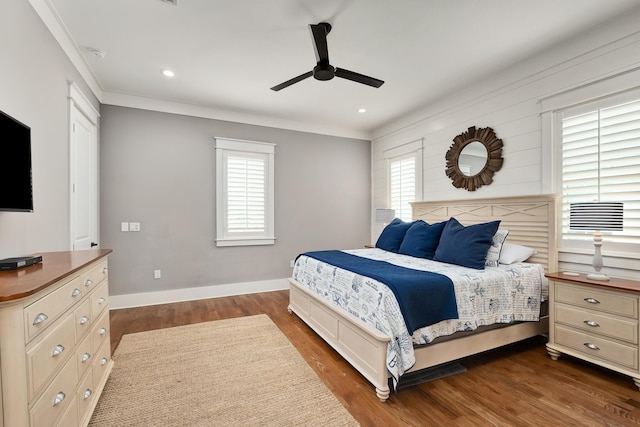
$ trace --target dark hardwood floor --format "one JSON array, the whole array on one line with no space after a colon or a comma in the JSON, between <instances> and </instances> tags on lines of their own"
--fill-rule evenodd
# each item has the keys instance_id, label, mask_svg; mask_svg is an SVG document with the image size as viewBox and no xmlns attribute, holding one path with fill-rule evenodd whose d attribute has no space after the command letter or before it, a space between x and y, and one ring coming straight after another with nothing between
<instances>
[{"instance_id":1,"label":"dark hardwood floor","mask_svg":"<svg viewBox=\"0 0 640 427\"><path fill-rule=\"evenodd\" d=\"M273 292L118 310L111 310L111 328L112 352L124 334L187 324L266 313L289 339L320 377L362 426L623 426L640 424L640 393L629 377L565 356L554 362L547 356L544 337L540 337L464 359L462 363L467 368L467 372L403 389L392 395L388 402L382 403L378 400L372 386L296 316L287 312L288 291Z\"/></svg>"}]
</instances>

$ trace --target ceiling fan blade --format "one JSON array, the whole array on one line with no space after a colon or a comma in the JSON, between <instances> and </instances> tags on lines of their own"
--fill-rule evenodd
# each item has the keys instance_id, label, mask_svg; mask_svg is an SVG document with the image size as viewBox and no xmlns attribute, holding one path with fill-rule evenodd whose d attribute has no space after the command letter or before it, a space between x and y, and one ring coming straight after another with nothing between
<instances>
[{"instance_id":1,"label":"ceiling fan blade","mask_svg":"<svg viewBox=\"0 0 640 427\"><path fill-rule=\"evenodd\" d=\"M312 76L314 71L310 71L303 74L284 82L275 86L271 88L271 90L276 91L278 91Z\"/></svg>"},{"instance_id":2,"label":"ceiling fan blade","mask_svg":"<svg viewBox=\"0 0 640 427\"><path fill-rule=\"evenodd\" d=\"M378 88L384 84L384 81L368 76L351 71L335 67L335 76L350 80L367 85Z\"/></svg>"},{"instance_id":3,"label":"ceiling fan blade","mask_svg":"<svg viewBox=\"0 0 640 427\"><path fill-rule=\"evenodd\" d=\"M310 24L309 26L311 31L314 44L314 47L317 63L324 62L329 63L328 47L327 42L327 35L331 30L331 24L324 22L317 24Z\"/></svg>"}]
</instances>

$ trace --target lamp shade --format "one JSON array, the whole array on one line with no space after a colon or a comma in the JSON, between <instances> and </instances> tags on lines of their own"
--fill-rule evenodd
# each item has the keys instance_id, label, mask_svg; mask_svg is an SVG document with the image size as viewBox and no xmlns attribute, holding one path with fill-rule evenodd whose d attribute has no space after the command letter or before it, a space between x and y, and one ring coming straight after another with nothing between
<instances>
[{"instance_id":1,"label":"lamp shade","mask_svg":"<svg viewBox=\"0 0 640 427\"><path fill-rule=\"evenodd\" d=\"M377 208L375 212L376 216L375 217L375 222L378 223L390 223L395 217L395 210L393 209Z\"/></svg>"},{"instance_id":2,"label":"lamp shade","mask_svg":"<svg viewBox=\"0 0 640 427\"><path fill-rule=\"evenodd\" d=\"M592 202L590 203L574 203L570 205L569 227L571 230L608 231L623 231L623 202Z\"/></svg>"}]
</instances>

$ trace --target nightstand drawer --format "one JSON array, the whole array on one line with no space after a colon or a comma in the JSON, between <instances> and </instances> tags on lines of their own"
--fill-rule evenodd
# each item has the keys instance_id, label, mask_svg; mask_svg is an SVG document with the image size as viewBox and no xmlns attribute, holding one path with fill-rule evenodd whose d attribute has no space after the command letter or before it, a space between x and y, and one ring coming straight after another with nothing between
<instances>
[{"instance_id":1,"label":"nightstand drawer","mask_svg":"<svg viewBox=\"0 0 640 427\"><path fill-rule=\"evenodd\" d=\"M592 333L628 342L632 344L638 344L638 322L633 320L629 320L622 318L608 316L595 312L561 304L558 304L555 308L555 321L575 328L584 330L588 333Z\"/></svg>"},{"instance_id":2,"label":"nightstand drawer","mask_svg":"<svg viewBox=\"0 0 640 427\"><path fill-rule=\"evenodd\" d=\"M610 341L606 339L575 330L556 325L555 328L555 342L560 345L571 348L585 355L590 359L595 358L606 361L627 369L638 370L638 348L628 346Z\"/></svg>"},{"instance_id":3,"label":"nightstand drawer","mask_svg":"<svg viewBox=\"0 0 640 427\"><path fill-rule=\"evenodd\" d=\"M554 299L556 303L560 302L590 309L619 315L629 317L634 319L638 319L638 299L636 297L618 292L606 292L608 291L582 286L576 286L568 284L556 282Z\"/></svg>"}]
</instances>

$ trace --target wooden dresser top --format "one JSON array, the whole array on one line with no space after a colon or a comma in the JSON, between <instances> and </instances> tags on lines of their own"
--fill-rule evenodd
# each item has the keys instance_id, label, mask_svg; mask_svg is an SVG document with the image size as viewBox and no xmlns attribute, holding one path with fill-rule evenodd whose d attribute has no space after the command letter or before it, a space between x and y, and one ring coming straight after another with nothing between
<instances>
[{"instance_id":1,"label":"wooden dresser top","mask_svg":"<svg viewBox=\"0 0 640 427\"><path fill-rule=\"evenodd\" d=\"M43 259L41 263L15 270L0 271L0 302L12 301L29 296L80 270L89 264L112 253L112 249L93 249L91 250L71 251L40 253L33 255L41 255Z\"/></svg>"}]
</instances>

